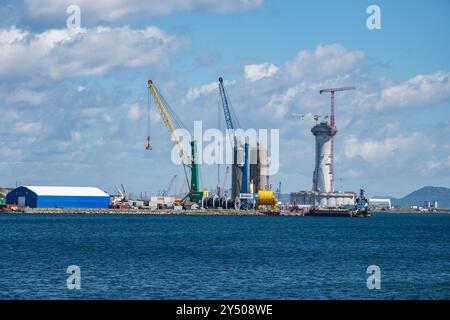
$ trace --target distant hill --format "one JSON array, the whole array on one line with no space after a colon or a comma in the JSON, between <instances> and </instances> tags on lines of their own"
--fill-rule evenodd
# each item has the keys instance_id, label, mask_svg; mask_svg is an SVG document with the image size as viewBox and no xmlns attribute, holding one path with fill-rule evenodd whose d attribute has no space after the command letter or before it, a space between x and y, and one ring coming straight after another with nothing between
<instances>
[{"instance_id":1,"label":"distant hill","mask_svg":"<svg viewBox=\"0 0 450 320\"><path fill-rule=\"evenodd\" d=\"M450 188L426 186L415 191L409 194L402 198L391 198L392 205L398 205L402 207L408 207L416 205L421 207L425 201L438 201L438 208L450 208Z\"/></svg>"}]
</instances>

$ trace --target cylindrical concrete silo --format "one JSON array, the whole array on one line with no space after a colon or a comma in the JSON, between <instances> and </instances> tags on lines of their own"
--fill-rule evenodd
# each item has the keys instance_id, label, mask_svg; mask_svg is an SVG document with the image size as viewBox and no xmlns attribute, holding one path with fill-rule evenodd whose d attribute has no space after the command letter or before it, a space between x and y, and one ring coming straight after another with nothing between
<instances>
[{"instance_id":1,"label":"cylindrical concrete silo","mask_svg":"<svg viewBox=\"0 0 450 320\"><path fill-rule=\"evenodd\" d=\"M259 173L260 177L260 181L259 190L268 190L269 188L268 183L269 185L268 177L269 167L267 150L260 144L258 144L259 155L260 165L260 171Z\"/></svg>"}]
</instances>

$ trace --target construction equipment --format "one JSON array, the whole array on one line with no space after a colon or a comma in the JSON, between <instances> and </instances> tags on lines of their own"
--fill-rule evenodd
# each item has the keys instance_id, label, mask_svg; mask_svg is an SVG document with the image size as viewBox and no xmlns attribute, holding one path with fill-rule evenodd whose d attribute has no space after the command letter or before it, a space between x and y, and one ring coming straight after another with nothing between
<instances>
[{"instance_id":1,"label":"construction equipment","mask_svg":"<svg viewBox=\"0 0 450 320\"><path fill-rule=\"evenodd\" d=\"M169 183L167 188L163 190L163 193L162 191L161 196L165 196L164 197L169 195L173 185L177 178L177 174L175 174L171 179Z\"/></svg>"},{"instance_id":2,"label":"construction equipment","mask_svg":"<svg viewBox=\"0 0 450 320\"><path fill-rule=\"evenodd\" d=\"M124 187L123 184L120 184L120 188L118 187L116 187L116 188L123 200L121 201L127 201L129 200L129 196Z\"/></svg>"},{"instance_id":3,"label":"construction equipment","mask_svg":"<svg viewBox=\"0 0 450 320\"><path fill-rule=\"evenodd\" d=\"M244 150L242 150L241 141L238 141L236 136L234 132L235 129L239 129L240 125L234 110L223 82L223 78L221 77L218 79L219 83L219 91L222 103L226 124L227 130L233 150L232 180L232 190L231 195L232 199L239 198L243 184L242 181L243 176L245 177L249 177L249 172L244 172L244 170L249 170L248 167L244 166L244 155L243 157ZM248 186L243 188L248 190ZM244 181L245 185L249 182Z\"/></svg>"},{"instance_id":4,"label":"construction equipment","mask_svg":"<svg viewBox=\"0 0 450 320\"><path fill-rule=\"evenodd\" d=\"M113 208L122 209L126 209L130 208L129 200L129 196L124 187L122 183L120 186L121 187L117 186L116 187L118 194L118 195L113 197L110 207Z\"/></svg>"},{"instance_id":5,"label":"construction equipment","mask_svg":"<svg viewBox=\"0 0 450 320\"><path fill-rule=\"evenodd\" d=\"M234 130L240 128L240 125L229 98L226 90L223 83L223 78L221 77L218 79L219 83L219 90L222 103L223 110L224 112L226 124L228 130ZM236 140L236 136L234 136L236 135L230 136L230 141L234 142L235 144Z\"/></svg>"},{"instance_id":6,"label":"construction equipment","mask_svg":"<svg viewBox=\"0 0 450 320\"><path fill-rule=\"evenodd\" d=\"M153 148L151 143L151 139L149 135L147 138L147 144L146 149L147 151L151 151Z\"/></svg>"},{"instance_id":7,"label":"construction equipment","mask_svg":"<svg viewBox=\"0 0 450 320\"><path fill-rule=\"evenodd\" d=\"M188 194L182 199L184 200L188 198L194 202L200 202L204 194L200 191L199 182L199 177L196 141L194 140L190 142L191 148L191 156L187 153L179 136L176 130L181 128L185 129L185 127L174 111L160 93L151 80L148 80L148 87L151 93L168 132L182 162L187 184L190 188ZM148 140L147 150L152 150L152 147L150 143L150 134ZM188 173L189 169L191 173L191 177L189 181Z\"/></svg>"},{"instance_id":8,"label":"construction equipment","mask_svg":"<svg viewBox=\"0 0 450 320\"><path fill-rule=\"evenodd\" d=\"M261 209L262 206L267 207L271 210L276 211L278 208L278 202L273 191L262 190L258 190L258 197L256 206L256 210Z\"/></svg>"},{"instance_id":9,"label":"construction equipment","mask_svg":"<svg viewBox=\"0 0 450 320\"><path fill-rule=\"evenodd\" d=\"M330 163L331 185L331 192L334 192L334 135L335 135L337 131L335 125L335 113L334 100L335 92L345 91L349 90L353 90L357 88L354 87L343 87L339 88L331 88L319 90L320 94L327 92L331 93L331 107L330 116L331 138L331 144Z\"/></svg>"}]
</instances>

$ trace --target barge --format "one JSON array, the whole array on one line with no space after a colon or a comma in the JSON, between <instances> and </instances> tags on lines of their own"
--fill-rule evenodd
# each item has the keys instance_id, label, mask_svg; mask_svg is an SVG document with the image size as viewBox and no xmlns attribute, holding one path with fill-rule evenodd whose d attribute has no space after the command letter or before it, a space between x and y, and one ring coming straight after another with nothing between
<instances>
[{"instance_id":1,"label":"barge","mask_svg":"<svg viewBox=\"0 0 450 320\"><path fill-rule=\"evenodd\" d=\"M354 208L350 209L342 208L331 208L313 207L308 210L305 214L305 216L330 217L358 217L365 218L371 216L371 211L368 205L368 201L364 195L364 190L361 188L359 197L356 200Z\"/></svg>"}]
</instances>

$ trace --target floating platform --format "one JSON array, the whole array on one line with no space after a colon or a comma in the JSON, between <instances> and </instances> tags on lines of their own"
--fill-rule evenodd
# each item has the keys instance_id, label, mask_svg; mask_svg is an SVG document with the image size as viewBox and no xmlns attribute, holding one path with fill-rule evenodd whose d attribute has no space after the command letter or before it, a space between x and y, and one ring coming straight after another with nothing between
<instances>
[{"instance_id":1,"label":"floating platform","mask_svg":"<svg viewBox=\"0 0 450 320\"><path fill-rule=\"evenodd\" d=\"M312 208L304 214L307 216L328 217L352 217L352 211L347 209L329 208Z\"/></svg>"}]
</instances>

